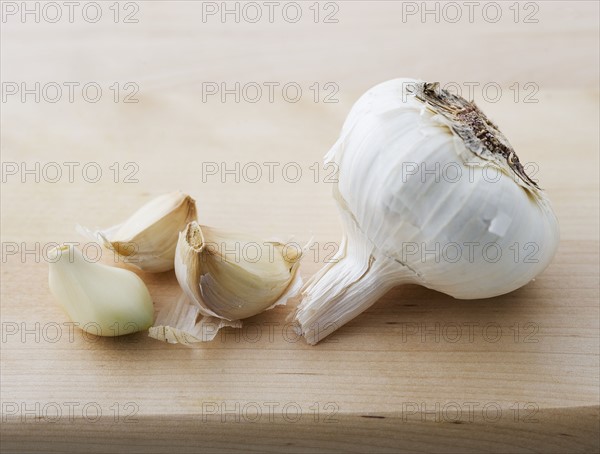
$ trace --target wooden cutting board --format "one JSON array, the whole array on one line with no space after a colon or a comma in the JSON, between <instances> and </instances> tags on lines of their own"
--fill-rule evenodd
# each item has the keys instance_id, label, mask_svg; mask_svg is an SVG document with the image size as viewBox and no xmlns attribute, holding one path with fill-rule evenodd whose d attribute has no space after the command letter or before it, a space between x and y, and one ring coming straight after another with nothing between
<instances>
[{"instance_id":1,"label":"wooden cutting board","mask_svg":"<svg viewBox=\"0 0 600 454\"><path fill-rule=\"evenodd\" d=\"M40 101L7 94L15 85L4 85L1 121L2 183L1 391L3 451L52 452L490 452L597 452L599 403L598 3L594 2L537 2L515 22L509 3L501 4L504 19L449 22L450 9L440 22L404 14L402 2L339 2L319 5L318 24L308 3L300 5L304 18L293 24L279 17L254 23L202 17L203 2L135 2L121 6L117 24L107 3L102 4L104 19L94 23L81 19L48 23L49 9L39 23L8 17L2 24L2 82L30 88L40 81ZM476 80L474 99L499 125L550 197L561 224L561 245L552 265L532 283L510 294L488 300L462 301L414 285L398 288L317 346L308 346L292 332L285 319L294 307L280 307L250 319L241 330L224 329L214 341L192 348L162 344L141 333L121 338L92 338L73 328L48 291L45 252L51 242L84 241L73 226L106 227L121 221L140 205L163 192L180 189L196 196L202 224L250 231L265 237L293 235L300 243L314 237L315 244L300 268L305 279L317 271L337 246L341 231L325 169L315 166L333 143L352 104L371 85L400 75L453 83L465 90ZM143 274L157 309L173 303L179 292L173 273ZM97 103L78 89L93 82L103 90ZM240 83L239 97L208 95L213 87L234 89ZM287 83L302 90L297 102L279 90ZM54 82L65 89L62 99L49 103ZM80 83L70 103L65 82ZM268 98L268 82L278 83L272 103ZM257 84L264 90L260 100L252 102ZM124 14L132 14L138 23L123 23ZM536 22L523 22L534 9Z\"/></svg>"}]
</instances>

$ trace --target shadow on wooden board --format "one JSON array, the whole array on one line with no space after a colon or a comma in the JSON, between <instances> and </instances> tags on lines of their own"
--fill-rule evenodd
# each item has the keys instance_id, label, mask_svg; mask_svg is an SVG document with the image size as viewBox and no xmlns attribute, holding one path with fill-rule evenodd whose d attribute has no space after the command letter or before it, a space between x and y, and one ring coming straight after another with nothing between
<instances>
[{"instance_id":1,"label":"shadow on wooden board","mask_svg":"<svg viewBox=\"0 0 600 454\"><path fill-rule=\"evenodd\" d=\"M534 415L516 412L512 409L487 409L485 413L480 411L462 412L459 418L454 410L420 412L417 407L404 408L404 413L392 415L338 415L333 419L306 417L296 421L292 415L286 417L228 412L170 417L140 417L128 422L106 418L95 421L80 420L51 422L39 418L26 421L14 421L7 417L2 424L2 452L22 452L45 453L64 452L119 453L209 452L314 453L324 452L379 453L406 452L473 453L596 453L600 450L599 435L599 407L585 407L541 410Z\"/></svg>"}]
</instances>

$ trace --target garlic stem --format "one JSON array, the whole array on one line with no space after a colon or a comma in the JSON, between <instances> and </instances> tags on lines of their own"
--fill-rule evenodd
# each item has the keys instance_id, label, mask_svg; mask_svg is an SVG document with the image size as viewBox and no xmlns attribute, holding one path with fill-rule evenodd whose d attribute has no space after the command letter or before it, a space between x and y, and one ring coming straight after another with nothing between
<instances>
[{"instance_id":1,"label":"garlic stem","mask_svg":"<svg viewBox=\"0 0 600 454\"><path fill-rule=\"evenodd\" d=\"M355 238L350 242L345 237L336 257L316 275L308 281L300 293L302 299L293 316L296 334L304 336L308 344L315 344L366 310L396 285L413 282L418 279L413 271L396 260L376 253L367 241L360 241Z\"/></svg>"}]
</instances>

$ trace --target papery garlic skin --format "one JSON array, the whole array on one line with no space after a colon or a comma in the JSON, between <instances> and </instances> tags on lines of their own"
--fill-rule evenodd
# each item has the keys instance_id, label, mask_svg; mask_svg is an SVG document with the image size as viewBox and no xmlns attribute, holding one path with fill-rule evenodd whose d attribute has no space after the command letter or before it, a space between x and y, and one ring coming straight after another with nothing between
<instances>
[{"instance_id":1,"label":"papery garlic skin","mask_svg":"<svg viewBox=\"0 0 600 454\"><path fill-rule=\"evenodd\" d=\"M199 225L192 221L180 235L175 258L175 270L178 282L188 297L199 306L201 314L229 320L240 320L260 313L277 304L285 304L290 286L299 286L299 276L297 272L301 251L278 242L272 242L241 233L230 232Z\"/></svg>"},{"instance_id":2,"label":"papery garlic skin","mask_svg":"<svg viewBox=\"0 0 600 454\"><path fill-rule=\"evenodd\" d=\"M131 271L88 261L77 249L70 245L52 249L49 254L49 285L51 292L78 328L95 335L111 337L128 334L148 329L152 325L154 313L152 301L147 288L141 279Z\"/></svg>"},{"instance_id":3,"label":"papery garlic skin","mask_svg":"<svg viewBox=\"0 0 600 454\"><path fill-rule=\"evenodd\" d=\"M154 325L149 330L149 337L165 342L173 344L180 344L189 346L201 342L207 342L213 340L217 335L220 329L227 327L238 328L242 328L242 322L239 320L231 321L212 316L203 316L199 306L191 301L183 292L175 303L164 307L158 312Z\"/></svg>"},{"instance_id":4,"label":"papery garlic skin","mask_svg":"<svg viewBox=\"0 0 600 454\"><path fill-rule=\"evenodd\" d=\"M197 219L197 211L195 201L191 196L178 191L159 196L145 204L128 218L124 223L99 232L84 232L91 238L101 237L106 248L115 252L121 260L148 272L163 272L173 269L174 263L175 251L180 231L190 222Z\"/></svg>"},{"instance_id":5,"label":"papery garlic skin","mask_svg":"<svg viewBox=\"0 0 600 454\"><path fill-rule=\"evenodd\" d=\"M526 284L546 268L556 252L559 237L558 222L543 192L512 170L503 158L483 148L473 152L457 134L450 122L411 94L421 81L397 79L373 87L356 102L346 120L340 137L324 160L337 164L339 171L338 181L333 190L345 228L345 237L335 262L329 264L307 283L302 292L302 301L293 317L298 331L312 345L369 307L394 286L405 283L419 284L461 299L487 298L510 292ZM439 178L419 172L413 175L414 165L428 169L456 167L462 171L462 178ZM455 244L461 246L461 254L448 254ZM486 176L490 166L498 170L493 179ZM511 153L511 162L518 159ZM501 255L495 262L497 250Z\"/></svg>"}]
</instances>

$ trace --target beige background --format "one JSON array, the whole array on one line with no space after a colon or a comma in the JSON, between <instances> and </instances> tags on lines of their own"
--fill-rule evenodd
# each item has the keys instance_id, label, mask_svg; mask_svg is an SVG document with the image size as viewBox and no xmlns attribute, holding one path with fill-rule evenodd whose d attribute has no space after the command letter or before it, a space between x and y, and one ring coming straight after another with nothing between
<instances>
[{"instance_id":1,"label":"beige background","mask_svg":"<svg viewBox=\"0 0 600 454\"><path fill-rule=\"evenodd\" d=\"M137 2L139 23L113 23L110 3L102 3L103 19L90 24L76 14L74 23L23 22L11 16L1 24L1 78L3 83L96 82L105 90L99 103L86 103L78 93L74 102L22 102L14 95L1 104L2 163L97 162L104 174L94 185L75 172L75 182L36 182L2 174L2 362L1 381L3 447L12 451L23 441L29 451L79 450L84 442L90 451L162 452L169 446L228 451L309 451L590 452L598 449L598 284L598 2L536 2L538 23L523 23L524 3L517 24L509 3L501 2L502 19L492 24L475 11L474 22L421 21L417 15L402 21L402 2L338 2L337 23L313 23L311 2L302 4L303 19L292 25L276 14L274 23L202 21L202 2ZM416 77L431 81L501 85L501 100L488 103L476 88L475 101L500 125L523 161L537 164L536 177L551 199L561 223L561 247L552 265L534 282L511 294L489 300L461 301L415 286L399 288L316 348L286 339L285 318L291 308L279 308L253 318L237 340L234 332L194 349L161 344L141 334L118 340L86 340L78 330L70 341L66 327L55 344L43 327L68 321L49 294L44 257L3 254L7 244L16 244L19 250L58 241L84 241L74 232L74 224L103 227L119 222L142 203L163 192L179 188L196 196L202 224L249 230L261 235L292 234L302 242L314 235L321 256L306 259L301 272L308 277L322 265L325 243L340 238L340 229L328 182L315 183L311 168L331 146L352 103L373 84L395 77ZM304 91L299 103L285 102L278 91L272 104L264 97L259 103L202 100L202 83L297 82ZM221 182L218 176L202 177L202 163L268 162L297 163L304 171L299 183L289 183L277 172L274 182ZM169 273L143 276L158 308L173 301L179 291L174 276ZM109 88L114 82L138 84L137 104L114 103ZM338 84L337 103L314 102L309 88L314 82ZM138 183L113 182L112 163L136 162ZM457 342L450 342L452 324L476 323L472 343L465 329ZM82 417L82 406L96 403L104 416L96 423ZM59 422L51 423L41 409L54 401L63 409ZM218 414L202 419L210 402L232 411L223 423ZM490 324L501 327L499 342L485 341L482 328ZM281 409L293 404L303 412L297 423L283 417ZM482 407L501 408L501 416L496 423L482 417ZM527 82L535 85L537 103L522 102ZM433 328L440 326L441 339L421 338L422 326ZM414 402L437 414L409 414ZM458 403L464 413L454 425L451 403ZM244 412L252 413L256 403L263 416L254 424ZM66 402L77 402L73 420L68 419ZM473 423L469 419L467 403L476 403ZM133 424L121 419L134 408ZM519 102L514 100L514 84L521 86ZM115 402L121 415L113 420Z\"/></svg>"}]
</instances>

